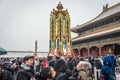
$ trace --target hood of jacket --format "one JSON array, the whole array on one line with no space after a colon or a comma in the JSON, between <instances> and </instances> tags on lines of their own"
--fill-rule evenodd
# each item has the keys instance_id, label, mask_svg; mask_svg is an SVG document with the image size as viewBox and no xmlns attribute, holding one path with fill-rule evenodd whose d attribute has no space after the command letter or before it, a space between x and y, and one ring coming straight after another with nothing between
<instances>
[{"instance_id":1,"label":"hood of jacket","mask_svg":"<svg viewBox=\"0 0 120 80\"><path fill-rule=\"evenodd\" d=\"M60 59L57 61L56 60L55 71L60 72L65 72L67 68L67 65L65 61L66 60Z\"/></svg>"}]
</instances>

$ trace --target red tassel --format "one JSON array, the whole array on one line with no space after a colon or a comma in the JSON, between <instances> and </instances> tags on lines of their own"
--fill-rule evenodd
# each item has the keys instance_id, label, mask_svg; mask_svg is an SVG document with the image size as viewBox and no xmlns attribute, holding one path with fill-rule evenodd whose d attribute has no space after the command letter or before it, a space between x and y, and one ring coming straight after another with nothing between
<instances>
[{"instance_id":1,"label":"red tassel","mask_svg":"<svg viewBox=\"0 0 120 80\"><path fill-rule=\"evenodd\" d=\"M75 54L71 48L71 52L74 59L76 60L76 58Z\"/></svg>"},{"instance_id":2,"label":"red tassel","mask_svg":"<svg viewBox=\"0 0 120 80\"><path fill-rule=\"evenodd\" d=\"M46 61L48 61L49 54L51 53L51 48L46 58Z\"/></svg>"}]
</instances>

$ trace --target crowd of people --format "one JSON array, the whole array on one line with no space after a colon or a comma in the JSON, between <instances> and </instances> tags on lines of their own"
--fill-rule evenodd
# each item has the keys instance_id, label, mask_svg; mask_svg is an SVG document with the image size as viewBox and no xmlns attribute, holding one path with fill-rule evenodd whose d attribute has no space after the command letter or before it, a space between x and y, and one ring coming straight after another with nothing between
<instances>
[{"instance_id":1,"label":"crowd of people","mask_svg":"<svg viewBox=\"0 0 120 80\"><path fill-rule=\"evenodd\" d=\"M114 75L114 71L116 64L116 60L114 55L110 54L103 57L102 56L96 57L91 56L84 58L79 56L75 58L71 56L64 57L62 56L60 57L56 56L52 56L52 58L50 59L43 58L35 59L35 57L30 55L28 55L22 58L16 58L18 59L12 58L1 58L0 61L0 80L93 80L94 78L94 67L98 68L96 69L101 69L101 74L104 78L104 80L114 80L115 76ZM99 79L100 80L103 78Z\"/></svg>"}]
</instances>

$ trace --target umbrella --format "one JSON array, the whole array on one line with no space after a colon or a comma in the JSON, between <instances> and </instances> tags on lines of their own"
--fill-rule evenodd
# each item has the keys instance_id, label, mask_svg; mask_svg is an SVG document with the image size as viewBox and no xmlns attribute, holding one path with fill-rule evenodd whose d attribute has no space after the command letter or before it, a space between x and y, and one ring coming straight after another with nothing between
<instances>
[{"instance_id":1,"label":"umbrella","mask_svg":"<svg viewBox=\"0 0 120 80\"><path fill-rule=\"evenodd\" d=\"M4 49L0 47L0 55L8 54L6 53L8 52Z\"/></svg>"}]
</instances>

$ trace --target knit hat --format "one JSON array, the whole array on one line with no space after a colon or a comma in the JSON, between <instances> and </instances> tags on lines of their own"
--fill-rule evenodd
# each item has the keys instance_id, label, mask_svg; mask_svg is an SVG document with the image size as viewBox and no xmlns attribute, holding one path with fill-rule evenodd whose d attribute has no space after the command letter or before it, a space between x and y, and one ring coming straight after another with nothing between
<instances>
[{"instance_id":1,"label":"knit hat","mask_svg":"<svg viewBox=\"0 0 120 80\"><path fill-rule=\"evenodd\" d=\"M34 56L28 55L23 58L23 62L24 62L30 59L30 58L34 58Z\"/></svg>"}]
</instances>

